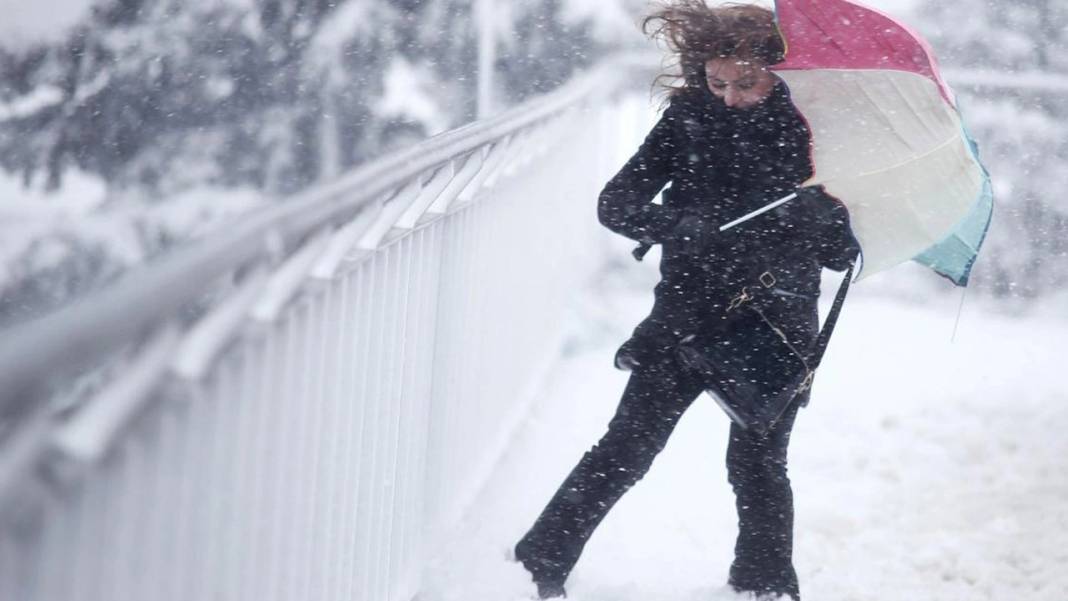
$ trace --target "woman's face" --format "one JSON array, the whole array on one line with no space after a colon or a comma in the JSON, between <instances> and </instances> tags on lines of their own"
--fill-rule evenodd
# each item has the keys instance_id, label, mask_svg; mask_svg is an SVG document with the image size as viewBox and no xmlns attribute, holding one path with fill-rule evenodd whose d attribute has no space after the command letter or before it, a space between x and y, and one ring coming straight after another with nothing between
<instances>
[{"instance_id":1,"label":"woman's face","mask_svg":"<svg viewBox=\"0 0 1068 601\"><path fill-rule=\"evenodd\" d=\"M709 88L712 93L723 100L727 106L740 109L748 109L758 104L770 96L777 79L763 64L738 60L733 58L717 58L706 61L705 70Z\"/></svg>"}]
</instances>

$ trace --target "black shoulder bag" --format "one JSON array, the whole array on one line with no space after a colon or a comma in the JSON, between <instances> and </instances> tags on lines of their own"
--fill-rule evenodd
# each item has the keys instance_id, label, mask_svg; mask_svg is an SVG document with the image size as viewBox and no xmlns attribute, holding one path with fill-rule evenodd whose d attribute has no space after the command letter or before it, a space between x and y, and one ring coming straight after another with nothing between
<instances>
[{"instance_id":1,"label":"black shoulder bag","mask_svg":"<svg viewBox=\"0 0 1068 601\"><path fill-rule=\"evenodd\" d=\"M825 323L809 349L798 349L780 328L769 319L761 303L775 285L775 276L766 270L753 285L743 287L726 308L730 329L743 332L745 336L732 336L730 341L714 335L690 335L683 339L676 350L676 358L683 367L698 375L706 389L732 420L744 429L764 435L773 427L796 399L809 389L832 334L851 281L854 265L850 263ZM746 341L738 345L737 340Z\"/></svg>"}]
</instances>

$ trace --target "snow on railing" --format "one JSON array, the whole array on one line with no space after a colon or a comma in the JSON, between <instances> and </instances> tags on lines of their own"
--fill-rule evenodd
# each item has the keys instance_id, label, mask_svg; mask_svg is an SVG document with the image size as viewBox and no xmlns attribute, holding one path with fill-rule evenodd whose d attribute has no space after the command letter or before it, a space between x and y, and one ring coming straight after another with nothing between
<instances>
[{"instance_id":1,"label":"snow on railing","mask_svg":"<svg viewBox=\"0 0 1068 601\"><path fill-rule=\"evenodd\" d=\"M623 64L601 68L554 93L491 119L463 127L359 168L335 182L240 219L173 254L132 273L112 287L54 315L5 331L0 348L0 599L38 600L207 599L411 599L417 592L422 553L458 518L475 487L494 461L523 408L524 394L559 347L560 319L569 296L593 266L594 198L605 177L604 138L614 133L612 93ZM85 372L105 374L89 398L60 406L56 392Z\"/></svg>"}]
</instances>

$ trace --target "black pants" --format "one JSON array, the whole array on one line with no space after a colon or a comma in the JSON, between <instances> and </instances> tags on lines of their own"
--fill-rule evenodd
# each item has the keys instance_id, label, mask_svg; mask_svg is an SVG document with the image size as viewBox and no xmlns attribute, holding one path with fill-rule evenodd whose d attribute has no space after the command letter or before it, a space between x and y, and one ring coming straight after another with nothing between
<instances>
[{"instance_id":1,"label":"black pants","mask_svg":"<svg viewBox=\"0 0 1068 601\"><path fill-rule=\"evenodd\" d=\"M516 554L538 581L562 584L572 570L590 536L615 503L646 473L657 454L662 450L683 413L701 393L701 384L685 377L666 385L662 381L632 375L605 436L581 458L528 532L517 545ZM792 565L793 502L786 464L789 436L797 411L797 402L765 438L750 434L732 423L727 454L728 477L735 493L740 527L729 582L736 590L781 593L799 599L797 576Z\"/></svg>"}]
</instances>

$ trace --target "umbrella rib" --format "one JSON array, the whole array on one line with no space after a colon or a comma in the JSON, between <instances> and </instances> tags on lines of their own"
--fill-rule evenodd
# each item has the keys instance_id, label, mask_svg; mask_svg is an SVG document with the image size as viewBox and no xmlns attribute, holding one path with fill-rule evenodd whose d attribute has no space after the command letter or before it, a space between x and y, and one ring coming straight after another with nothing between
<instances>
[{"instance_id":1,"label":"umbrella rib","mask_svg":"<svg viewBox=\"0 0 1068 601\"><path fill-rule=\"evenodd\" d=\"M806 10L798 6L797 8L798 12L806 17L810 24L820 31L824 37L824 41L834 46L840 53L844 57L850 58L852 55L846 48L839 44L833 35L823 27L823 25Z\"/></svg>"},{"instance_id":2,"label":"umbrella rib","mask_svg":"<svg viewBox=\"0 0 1068 601\"><path fill-rule=\"evenodd\" d=\"M892 133L907 147L911 150L915 151L914 147L906 137L902 135L891 119L885 113L882 109L879 104L869 91L864 85L856 86L876 109L875 114ZM905 101L908 104L907 98Z\"/></svg>"}]
</instances>

